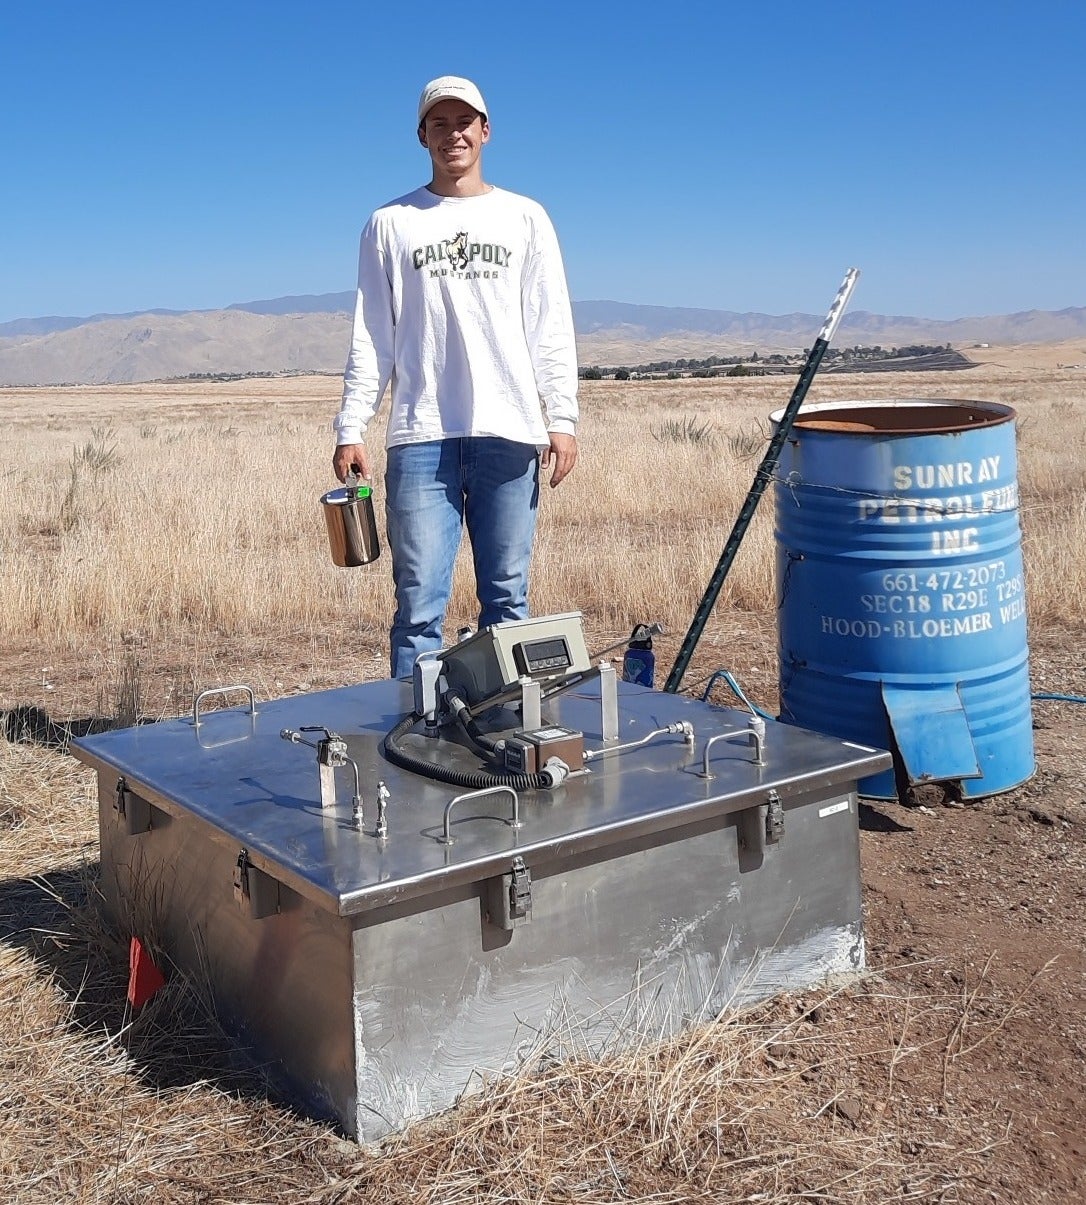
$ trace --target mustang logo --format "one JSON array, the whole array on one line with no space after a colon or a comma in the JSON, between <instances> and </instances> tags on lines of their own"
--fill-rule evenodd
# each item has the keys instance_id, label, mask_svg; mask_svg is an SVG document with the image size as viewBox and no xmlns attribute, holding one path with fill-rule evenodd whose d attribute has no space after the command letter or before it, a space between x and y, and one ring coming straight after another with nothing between
<instances>
[{"instance_id":1,"label":"mustang logo","mask_svg":"<svg viewBox=\"0 0 1086 1205\"><path fill-rule=\"evenodd\" d=\"M462 270L467 268L469 261L467 246L468 246L468 237L467 232L458 232L454 238L444 241L446 257L454 268Z\"/></svg>"}]
</instances>

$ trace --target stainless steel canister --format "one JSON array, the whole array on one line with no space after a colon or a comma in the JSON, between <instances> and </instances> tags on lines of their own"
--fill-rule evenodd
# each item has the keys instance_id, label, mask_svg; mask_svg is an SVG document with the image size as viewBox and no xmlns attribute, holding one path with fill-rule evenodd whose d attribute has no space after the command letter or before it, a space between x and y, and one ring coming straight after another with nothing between
<instances>
[{"instance_id":1,"label":"stainless steel canister","mask_svg":"<svg viewBox=\"0 0 1086 1205\"><path fill-rule=\"evenodd\" d=\"M375 561L381 553L375 519L371 486L366 482L353 482L349 477L347 485L324 494L320 499L326 524L333 563L341 567L357 567Z\"/></svg>"}]
</instances>

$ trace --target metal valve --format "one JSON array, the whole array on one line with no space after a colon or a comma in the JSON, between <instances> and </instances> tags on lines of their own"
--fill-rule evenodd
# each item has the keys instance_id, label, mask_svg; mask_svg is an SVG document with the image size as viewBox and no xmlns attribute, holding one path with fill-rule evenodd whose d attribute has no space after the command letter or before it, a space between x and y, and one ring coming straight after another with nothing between
<instances>
[{"instance_id":1,"label":"metal valve","mask_svg":"<svg viewBox=\"0 0 1086 1205\"><path fill-rule=\"evenodd\" d=\"M320 781L320 796L322 808L334 807L337 802L334 770L347 764L352 768L354 776L354 794L352 800L352 812L357 827L361 827L362 800L360 791L358 766L348 755L346 741L338 734L322 726L303 726L299 732L288 728L281 729L280 735L283 739L312 748L316 750ZM323 732L325 737L315 742L302 737L301 732Z\"/></svg>"},{"instance_id":2,"label":"metal valve","mask_svg":"<svg viewBox=\"0 0 1086 1205\"><path fill-rule=\"evenodd\" d=\"M342 766L347 763L347 746L345 741L339 734L324 727L316 726L302 726L301 732L321 732L325 734L323 739L318 741L315 746L317 752L319 764L334 767Z\"/></svg>"}]
</instances>

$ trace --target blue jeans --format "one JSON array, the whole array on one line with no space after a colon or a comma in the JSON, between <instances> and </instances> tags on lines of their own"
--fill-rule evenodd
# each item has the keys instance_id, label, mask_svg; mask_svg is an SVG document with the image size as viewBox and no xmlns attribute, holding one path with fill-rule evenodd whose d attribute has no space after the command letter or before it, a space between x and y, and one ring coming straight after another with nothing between
<instances>
[{"instance_id":1,"label":"blue jeans","mask_svg":"<svg viewBox=\"0 0 1086 1205\"><path fill-rule=\"evenodd\" d=\"M392 678L409 677L418 654L443 647L442 630L462 528L466 525L472 549L479 605L478 627L527 616L528 573L539 497L539 461L536 447L492 437L464 437L388 448L386 475L386 529L393 562L396 608L390 635L390 661Z\"/></svg>"}]
</instances>

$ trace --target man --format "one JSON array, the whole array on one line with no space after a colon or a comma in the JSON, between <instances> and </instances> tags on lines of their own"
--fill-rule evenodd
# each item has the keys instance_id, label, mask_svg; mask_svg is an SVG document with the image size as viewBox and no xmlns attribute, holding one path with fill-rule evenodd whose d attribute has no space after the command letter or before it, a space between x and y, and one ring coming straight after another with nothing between
<instances>
[{"instance_id":1,"label":"man","mask_svg":"<svg viewBox=\"0 0 1086 1205\"><path fill-rule=\"evenodd\" d=\"M558 242L548 216L538 203L483 182L482 152L491 135L487 107L478 88L469 80L446 75L425 85L418 108L418 138L432 160L431 182L375 211L362 233L353 335L345 375L333 469L342 482L352 470L369 479L372 465L362 437L390 382L391 408L387 430L386 525L392 560L397 607L390 632L392 677L409 676L418 653L442 647L443 624L462 524L467 527L474 560L480 627L527 616L528 570L535 528L541 466L556 487L576 464L577 374L572 314Z\"/></svg>"}]
</instances>

